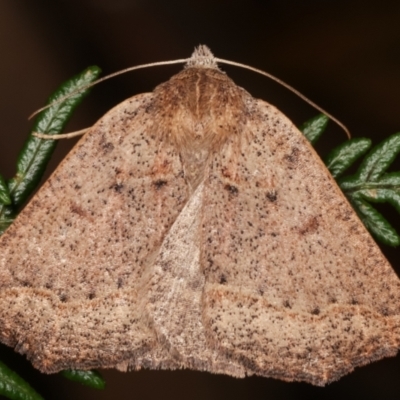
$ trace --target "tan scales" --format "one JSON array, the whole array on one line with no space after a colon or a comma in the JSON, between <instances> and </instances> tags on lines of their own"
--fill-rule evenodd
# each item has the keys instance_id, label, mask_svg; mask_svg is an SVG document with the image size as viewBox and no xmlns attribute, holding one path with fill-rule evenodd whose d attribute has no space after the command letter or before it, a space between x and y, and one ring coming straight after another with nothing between
<instances>
[{"instance_id":1,"label":"tan scales","mask_svg":"<svg viewBox=\"0 0 400 400\"><path fill-rule=\"evenodd\" d=\"M188 368L241 377L251 374L323 385L371 361L396 354L400 344L400 281L307 140L281 112L262 100L255 99L218 69L212 55L204 45L196 50L186 68L150 93L137 95L114 107L89 130L0 239L0 341L25 354L39 370L50 373L65 369L116 368L123 370L145 368Z\"/></svg>"}]
</instances>

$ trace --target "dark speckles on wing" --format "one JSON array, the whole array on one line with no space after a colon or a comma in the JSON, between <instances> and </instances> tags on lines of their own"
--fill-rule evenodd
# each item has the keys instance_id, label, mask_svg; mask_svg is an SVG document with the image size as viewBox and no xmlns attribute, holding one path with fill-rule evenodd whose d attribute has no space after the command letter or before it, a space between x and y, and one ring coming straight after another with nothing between
<instances>
[{"instance_id":1,"label":"dark speckles on wing","mask_svg":"<svg viewBox=\"0 0 400 400\"><path fill-rule=\"evenodd\" d=\"M121 193L124 187L124 184L120 183L116 183L114 184L109 188L115 191L117 193Z\"/></svg>"},{"instance_id":2,"label":"dark speckles on wing","mask_svg":"<svg viewBox=\"0 0 400 400\"><path fill-rule=\"evenodd\" d=\"M233 185L227 184L224 187L224 189L228 191L228 193L232 196L237 196L239 192L239 191L238 187Z\"/></svg>"},{"instance_id":3,"label":"dark speckles on wing","mask_svg":"<svg viewBox=\"0 0 400 400\"><path fill-rule=\"evenodd\" d=\"M296 147L292 147L294 148L291 148L290 153L284 155L284 160L286 160L289 164L288 169L292 169L297 167L295 166L299 159L300 150Z\"/></svg>"},{"instance_id":4,"label":"dark speckles on wing","mask_svg":"<svg viewBox=\"0 0 400 400\"><path fill-rule=\"evenodd\" d=\"M169 183L167 181L162 179L159 179L154 182L154 187L158 190L159 190Z\"/></svg>"},{"instance_id":5,"label":"dark speckles on wing","mask_svg":"<svg viewBox=\"0 0 400 400\"><path fill-rule=\"evenodd\" d=\"M278 196L277 195L277 191L275 190L271 190L266 193L267 200L268 199L271 203L272 201L272 203L277 201Z\"/></svg>"},{"instance_id":6,"label":"dark speckles on wing","mask_svg":"<svg viewBox=\"0 0 400 400\"><path fill-rule=\"evenodd\" d=\"M132 348L141 349L140 345L133 342L153 340L147 328L140 326L139 321L130 325L129 351L121 345L117 324L109 323L107 339L103 340L100 325L108 318L122 319L136 312L135 297L144 285L146 272L167 233L189 198L189 191L178 152L162 135L162 131L154 131L154 116L146 114L146 106L154 100L152 93L138 96L122 104L101 119L82 140L74 151L70 153L56 172L44 185L13 227L19 234L14 236L11 231L5 237L24 244L24 252L2 253L8 260L7 267L0 267L6 272L9 264L14 266L9 283L21 289L21 282L27 282L28 288L40 288L39 301L41 294L55 296L67 316L71 311L71 317L80 325L79 332L91 335L88 326L96 327L96 339L91 343L93 350L89 350L87 340L83 335L75 338L72 353L67 355L65 350L72 348L63 341L75 334L73 325L64 321L60 338L53 340L49 352L53 355L46 362L47 371L70 365L88 367L94 358L100 357L97 365L116 365L127 357ZM91 356L82 361L74 352L82 349ZM114 350L106 352L110 362L101 358L96 352L102 352L108 346ZM24 314L28 321L36 310L32 295L32 314ZM48 328L38 323L38 333ZM139 110L132 119L130 110ZM101 340L101 349L92 344ZM81 311L73 313L72 304ZM2 277L0 287L7 281ZM25 234L18 229L25 226ZM42 335L35 333L36 337L42 340ZM9 249L19 247L10 244ZM0 301L7 300L0 295ZM144 328L145 338L141 336ZM102 322L95 324L94 319Z\"/></svg>"},{"instance_id":7,"label":"dark speckles on wing","mask_svg":"<svg viewBox=\"0 0 400 400\"><path fill-rule=\"evenodd\" d=\"M365 363L381 351L378 345L362 361L359 355L371 347L369 340L374 337L367 314L371 312L376 316L371 319L383 330L378 329L382 342L393 335L378 316L389 303L399 316L400 307L392 302L382 300L380 286L372 283L366 275L375 271L377 277L389 273L389 268L331 177L306 140L287 119L267 104L250 99L246 102L250 114L247 130L239 140L227 143L223 153L212 159L209 178L206 182L203 220L204 254L208 309L205 315L206 323L210 324L215 340L236 360L246 360L246 366L257 373L276 376L285 379L304 379L315 384L322 384L349 371L353 366ZM392 272L390 279L400 294L400 285ZM233 184L239 190L233 197L230 188ZM379 274L376 265L387 266ZM361 304L365 305L365 314L360 316ZM361 341L357 332L361 331L364 337ZM311 359L318 359L319 363L310 363ZM355 297L359 303L351 303Z\"/></svg>"}]
</instances>

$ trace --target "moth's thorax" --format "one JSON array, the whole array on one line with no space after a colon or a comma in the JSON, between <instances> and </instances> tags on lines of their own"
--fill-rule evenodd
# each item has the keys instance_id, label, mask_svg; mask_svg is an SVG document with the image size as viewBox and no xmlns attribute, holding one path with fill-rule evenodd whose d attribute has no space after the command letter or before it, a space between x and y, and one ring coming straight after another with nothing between
<instances>
[{"instance_id":1,"label":"moth's thorax","mask_svg":"<svg viewBox=\"0 0 400 400\"><path fill-rule=\"evenodd\" d=\"M230 135L238 135L246 122L246 112L245 99L250 97L247 92L235 85L233 81L217 68L205 68L189 67L173 77L167 82L157 87L154 92L155 126L157 131L177 146L184 164L186 177L194 189L202 179L210 154L219 151Z\"/></svg>"}]
</instances>

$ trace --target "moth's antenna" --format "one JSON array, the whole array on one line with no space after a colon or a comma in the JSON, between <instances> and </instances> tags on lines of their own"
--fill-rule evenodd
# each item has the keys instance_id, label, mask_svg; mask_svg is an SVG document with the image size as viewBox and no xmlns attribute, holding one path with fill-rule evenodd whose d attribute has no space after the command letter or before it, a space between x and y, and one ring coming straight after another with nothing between
<instances>
[{"instance_id":1,"label":"moth's antenna","mask_svg":"<svg viewBox=\"0 0 400 400\"><path fill-rule=\"evenodd\" d=\"M152 67L157 66L177 64L182 63L186 63L190 59L180 59L176 60L166 61L150 63L127 68L108 75L97 80L89 84L83 86L67 95L62 97L51 103L37 110L29 116L28 121L42 111L48 108L60 103L82 91L87 89L107 80L122 74L132 71L140 69Z\"/></svg>"},{"instance_id":2,"label":"moth's antenna","mask_svg":"<svg viewBox=\"0 0 400 400\"><path fill-rule=\"evenodd\" d=\"M85 128L80 130L72 132L61 134L57 134L51 135L43 133L36 132L32 132L32 135L38 138L43 139L51 140L70 139L79 136L83 135L89 128Z\"/></svg>"},{"instance_id":3,"label":"moth's antenna","mask_svg":"<svg viewBox=\"0 0 400 400\"><path fill-rule=\"evenodd\" d=\"M199 45L195 50L190 58L150 63L127 68L111 74L97 80L89 84L84 86L69 94L60 98L54 102L35 111L29 118L30 119L42 111L54 105L62 102L72 96L99 83L125 73L136 70L150 67L175 64L186 63L186 68L196 67L209 68L217 68L217 62L221 63L247 69L265 76L286 88L295 94L313 107L327 116L345 131L346 135L350 138L351 136L347 127L335 117L326 111L297 90L280 79L271 74L248 65L232 61L214 57L210 50L207 46ZM54 140L74 137L83 134L87 129L65 134L49 135L34 132L33 135L40 138Z\"/></svg>"},{"instance_id":4,"label":"moth's antenna","mask_svg":"<svg viewBox=\"0 0 400 400\"><path fill-rule=\"evenodd\" d=\"M273 75L262 70L252 67L248 65L228 60L216 58L215 59L217 62L239 67L250 70L265 76L281 85L296 95L316 109L324 114L333 121L340 127L344 130L349 139L351 135L347 127L341 122L339 120L312 101L296 89Z\"/></svg>"}]
</instances>

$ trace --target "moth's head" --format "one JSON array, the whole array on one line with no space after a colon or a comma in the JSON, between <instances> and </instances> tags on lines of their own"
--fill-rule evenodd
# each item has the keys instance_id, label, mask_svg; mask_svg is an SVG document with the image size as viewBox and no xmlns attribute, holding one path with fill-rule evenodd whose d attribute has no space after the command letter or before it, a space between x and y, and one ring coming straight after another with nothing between
<instances>
[{"instance_id":1,"label":"moth's head","mask_svg":"<svg viewBox=\"0 0 400 400\"><path fill-rule=\"evenodd\" d=\"M204 45L199 45L194 51L189 59L185 65L185 68L197 67L198 68L208 68L219 69L217 64L216 59L208 47Z\"/></svg>"}]
</instances>

